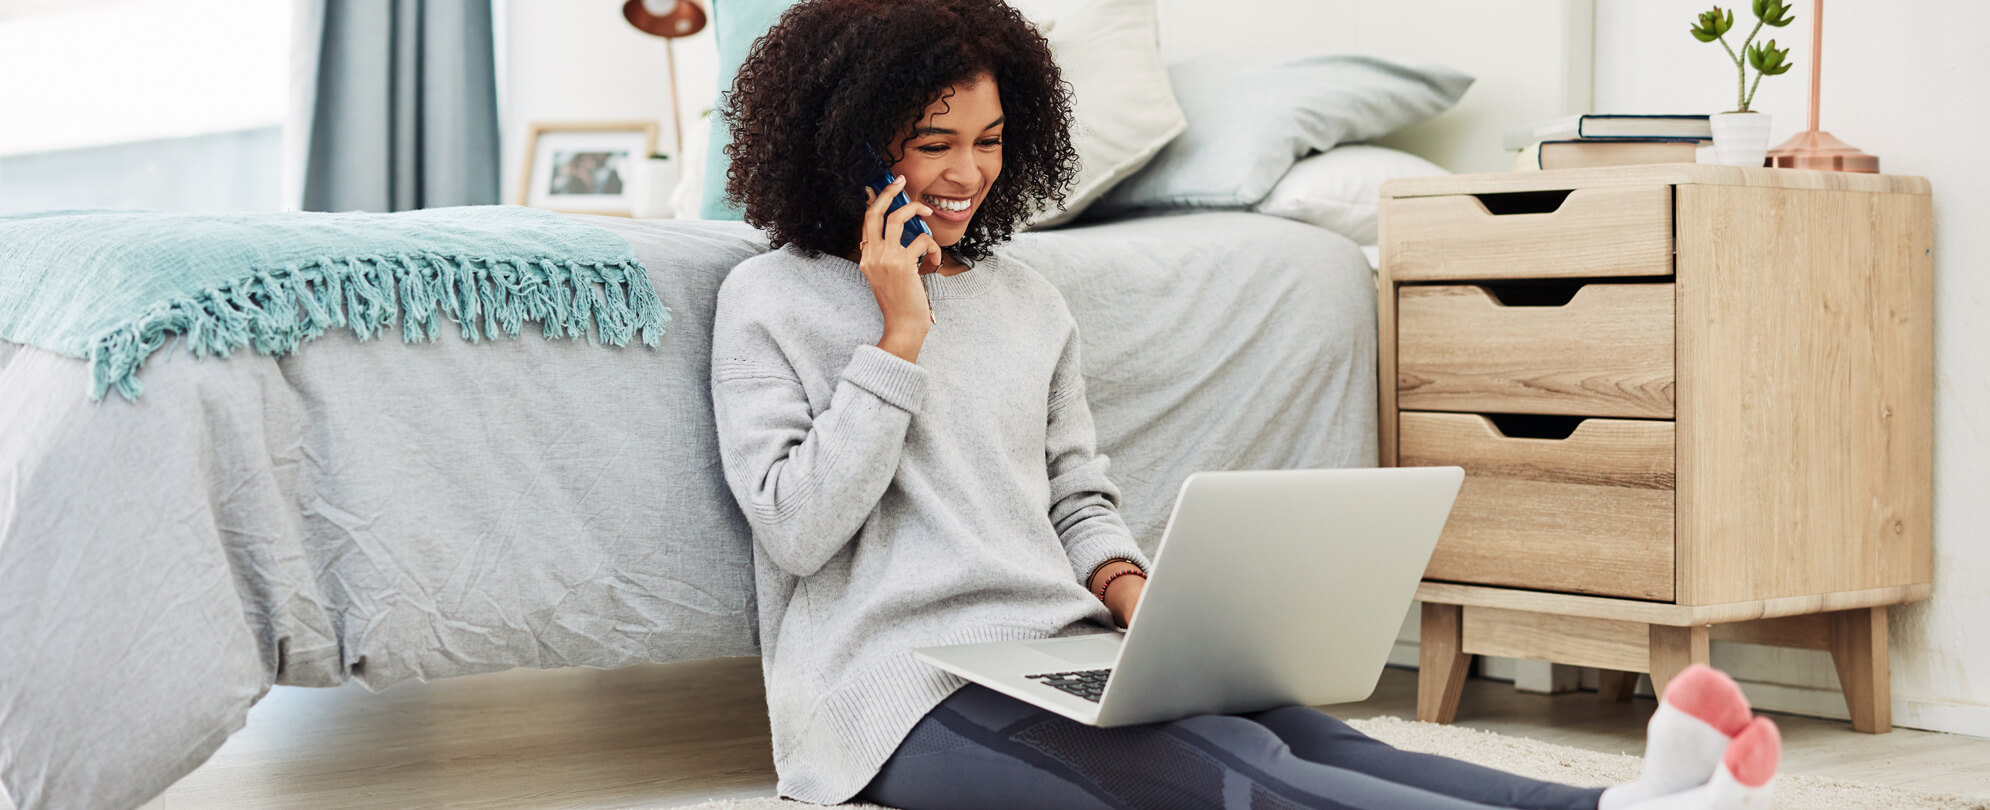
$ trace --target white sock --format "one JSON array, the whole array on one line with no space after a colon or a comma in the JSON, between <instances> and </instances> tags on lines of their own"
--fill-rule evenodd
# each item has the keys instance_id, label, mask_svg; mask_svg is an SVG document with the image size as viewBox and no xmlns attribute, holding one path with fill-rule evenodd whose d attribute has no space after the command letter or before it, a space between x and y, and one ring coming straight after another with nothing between
<instances>
[{"instance_id":1,"label":"white sock","mask_svg":"<svg viewBox=\"0 0 1990 810\"><path fill-rule=\"evenodd\" d=\"M1691 789L1708 782L1719 766L1731 739L1715 727L1664 701L1648 722L1648 735L1643 770L1636 781L1608 788L1601 797L1598 810L1626 810L1633 807L1643 810L1646 800Z\"/></svg>"},{"instance_id":2,"label":"white sock","mask_svg":"<svg viewBox=\"0 0 1990 810\"><path fill-rule=\"evenodd\" d=\"M1716 768L1712 777L1703 785L1683 791L1656 797L1627 807L1626 810L1768 810L1772 804L1774 781L1773 777L1759 787L1750 787L1740 782L1726 766Z\"/></svg>"}]
</instances>

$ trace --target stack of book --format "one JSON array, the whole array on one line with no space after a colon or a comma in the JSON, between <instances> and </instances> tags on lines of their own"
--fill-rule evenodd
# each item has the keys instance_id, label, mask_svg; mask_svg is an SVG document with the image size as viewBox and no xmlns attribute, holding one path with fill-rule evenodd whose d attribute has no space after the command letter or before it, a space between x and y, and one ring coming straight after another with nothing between
<instances>
[{"instance_id":1,"label":"stack of book","mask_svg":"<svg viewBox=\"0 0 1990 810\"><path fill-rule=\"evenodd\" d=\"M1694 163L1699 146L1711 140L1711 129L1707 115L1608 115L1588 114L1558 119L1509 131L1505 140L1505 148L1517 150L1515 170L1555 169L1661 163Z\"/></svg>"}]
</instances>

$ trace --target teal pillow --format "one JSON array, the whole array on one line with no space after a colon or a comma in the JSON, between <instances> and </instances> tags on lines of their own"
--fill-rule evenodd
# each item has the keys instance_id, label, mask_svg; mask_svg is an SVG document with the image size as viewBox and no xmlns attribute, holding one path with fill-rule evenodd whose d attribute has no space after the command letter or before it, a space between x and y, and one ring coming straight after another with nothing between
<instances>
[{"instance_id":1,"label":"teal pillow","mask_svg":"<svg viewBox=\"0 0 1990 810\"><path fill-rule=\"evenodd\" d=\"M729 92L739 69L755 42L777 22L782 13L795 4L795 0L716 0L712 3L713 27L718 59L718 104L723 104L725 94ZM700 207L700 218L714 220L742 220L744 211L725 202L726 173L730 162L724 151L730 143L729 128L714 114L705 154L706 162Z\"/></svg>"}]
</instances>

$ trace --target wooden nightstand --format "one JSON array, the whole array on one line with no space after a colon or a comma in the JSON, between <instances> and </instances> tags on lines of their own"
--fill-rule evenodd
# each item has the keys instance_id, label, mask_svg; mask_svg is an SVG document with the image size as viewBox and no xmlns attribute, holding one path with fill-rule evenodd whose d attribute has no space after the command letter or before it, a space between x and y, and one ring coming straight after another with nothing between
<instances>
[{"instance_id":1,"label":"wooden nightstand","mask_svg":"<svg viewBox=\"0 0 1990 810\"><path fill-rule=\"evenodd\" d=\"M1470 655L1486 654L1603 668L1605 696L1626 699L1637 672L1650 672L1658 690L1689 663L1707 662L1710 638L1822 649L1832 652L1856 730L1890 730L1887 606L1926 598L1931 583L1932 315L1930 188L1923 178L1679 164L1396 180L1382 186L1380 293L1381 455L1383 465L1461 465L1468 475L1417 597L1423 601L1419 720L1452 721Z\"/></svg>"}]
</instances>

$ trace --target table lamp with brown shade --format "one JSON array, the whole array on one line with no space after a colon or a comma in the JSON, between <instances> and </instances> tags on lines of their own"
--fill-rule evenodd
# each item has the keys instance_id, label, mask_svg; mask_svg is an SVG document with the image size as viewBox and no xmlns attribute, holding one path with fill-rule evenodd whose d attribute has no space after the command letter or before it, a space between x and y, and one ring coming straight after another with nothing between
<instances>
[{"instance_id":1,"label":"table lamp with brown shade","mask_svg":"<svg viewBox=\"0 0 1990 810\"><path fill-rule=\"evenodd\" d=\"M707 22L707 15L703 7L693 0L627 0L622 7L623 16L630 24L639 30L665 39L667 58L670 65L670 81L673 131L673 157L681 153L683 140L679 106L675 60L671 45L672 40L693 35L703 30Z\"/></svg>"},{"instance_id":2,"label":"table lamp with brown shade","mask_svg":"<svg viewBox=\"0 0 1990 810\"><path fill-rule=\"evenodd\" d=\"M1823 0L1815 0L1812 22L1810 106L1808 130L1796 134L1767 153L1767 163L1771 167L1876 173L1880 170L1878 158L1849 145L1819 128L1819 117Z\"/></svg>"}]
</instances>

